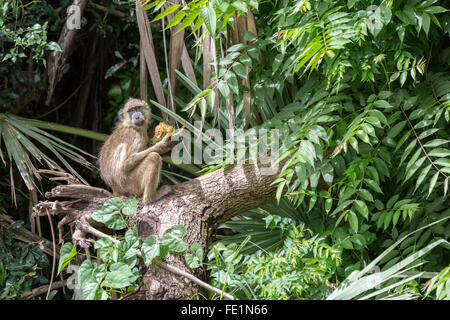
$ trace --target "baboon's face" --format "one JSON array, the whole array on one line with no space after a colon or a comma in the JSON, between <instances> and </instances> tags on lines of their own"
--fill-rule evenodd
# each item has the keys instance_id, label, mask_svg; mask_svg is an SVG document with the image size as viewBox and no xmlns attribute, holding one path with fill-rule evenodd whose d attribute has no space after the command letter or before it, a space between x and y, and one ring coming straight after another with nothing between
<instances>
[{"instance_id":1,"label":"baboon's face","mask_svg":"<svg viewBox=\"0 0 450 320\"><path fill-rule=\"evenodd\" d=\"M122 113L122 117L121 117L124 121L124 125L129 126L139 127L147 125L150 119L150 111L148 105L144 101L137 99L130 99L126 104L124 108L118 113Z\"/></svg>"},{"instance_id":2,"label":"baboon's face","mask_svg":"<svg viewBox=\"0 0 450 320\"><path fill-rule=\"evenodd\" d=\"M139 127L143 125L145 122L145 116L144 112L143 107L133 107L128 110L128 114L132 124Z\"/></svg>"}]
</instances>

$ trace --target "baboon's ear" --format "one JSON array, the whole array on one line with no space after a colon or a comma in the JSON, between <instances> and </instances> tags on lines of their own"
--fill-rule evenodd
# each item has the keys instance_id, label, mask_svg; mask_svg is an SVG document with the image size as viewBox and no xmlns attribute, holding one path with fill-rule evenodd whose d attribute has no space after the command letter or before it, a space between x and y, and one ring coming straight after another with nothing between
<instances>
[{"instance_id":1,"label":"baboon's ear","mask_svg":"<svg viewBox=\"0 0 450 320\"><path fill-rule=\"evenodd\" d=\"M123 108L122 108L118 111L117 118L118 116L118 121L121 122L124 120L123 113Z\"/></svg>"}]
</instances>

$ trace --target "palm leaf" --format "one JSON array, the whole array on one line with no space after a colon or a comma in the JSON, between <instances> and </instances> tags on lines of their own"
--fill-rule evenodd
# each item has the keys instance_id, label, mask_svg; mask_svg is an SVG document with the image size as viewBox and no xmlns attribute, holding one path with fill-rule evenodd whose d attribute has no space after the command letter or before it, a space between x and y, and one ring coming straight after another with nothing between
<instances>
[{"instance_id":1,"label":"palm leaf","mask_svg":"<svg viewBox=\"0 0 450 320\"><path fill-rule=\"evenodd\" d=\"M388 248L361 271L355 271L347 277L347 278L326 300L344 300L353 299L370 290L393 278L400 277L409 270L423 264L421 263L411 265L421 257L428 253L435 247L442 244L450 245L448 241L442 239L435 241L407 257L386 270L378 273L367 275L368 271L370 270L386 256L390 252L409 237L415 233L436 224L440 223L449 218L447 217L429 224L410 233L400 239ZM418 272L407 279L396 283L380 290L367 294L359 299L367 299L371 297L376 296L400 285L408 281L422 276L423 272Z\"/></svg>"},{"instance_id":2,"label":"palm leaf","mask_svg":"<svg viewBox=\"0 0 450 320\"><path fill-rule=\"evenodd\" d=\"M37 146L36 142L50 151L52 155L58 159L69 172L85 183L88 184L82 177L70 164L67 160L76 162L88 168L92 168L92 164L83 157L82 154L92 156L88 153L32 125L28 119L19 118L12 115L0 114L0 142L3 140L7 155L11 166L15 164L28 189L33 190L36 186L34 178L41 179L35 166L35 162L46 166L51 169L64 170L54 159ZM7 165L3 156L3 150L0 150L1 157L4 165Z\"/></svg>"}]
</instances>

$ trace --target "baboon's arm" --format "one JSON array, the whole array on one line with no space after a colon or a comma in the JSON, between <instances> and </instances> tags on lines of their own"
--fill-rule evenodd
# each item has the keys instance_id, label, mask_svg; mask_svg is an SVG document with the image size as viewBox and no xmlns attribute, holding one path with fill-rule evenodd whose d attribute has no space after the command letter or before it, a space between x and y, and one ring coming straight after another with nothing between
<instances>
[{"instance_id":1,"label":"baboon's arm","mask_svg":"<svg viewBox=\"0 0 450 320\"><path fill-rule=\"evenodd\" d=\"M162 154L166 153L172 149L177 142L170 141L170 137L167 137L162 140L154 145L144 150L137 153L133 154L127 158L124 162L124 168L123 166L124 171L128 173L132 171L150 152L155 152L161 155Z\"/></svg>"}]
</instances>

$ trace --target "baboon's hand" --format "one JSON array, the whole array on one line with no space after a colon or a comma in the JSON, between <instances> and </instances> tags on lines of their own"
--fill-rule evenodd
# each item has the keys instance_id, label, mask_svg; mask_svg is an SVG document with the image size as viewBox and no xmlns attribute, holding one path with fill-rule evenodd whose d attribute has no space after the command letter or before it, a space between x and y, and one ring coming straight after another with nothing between
<instances>
[{"instance_id":1,"label":"baboon's hand","mask_svg":"<svg viewBox=\"0 0 450 320\"><path fill-rule=\"evenodd\" d=\"M164 154L170 151L178 142L176 141L171 141L171 137L164 137L163 140L162 140L158 142L153 146L149 148L150 152L156 152L160 154Z\"/></svg>"}]
</instances>

